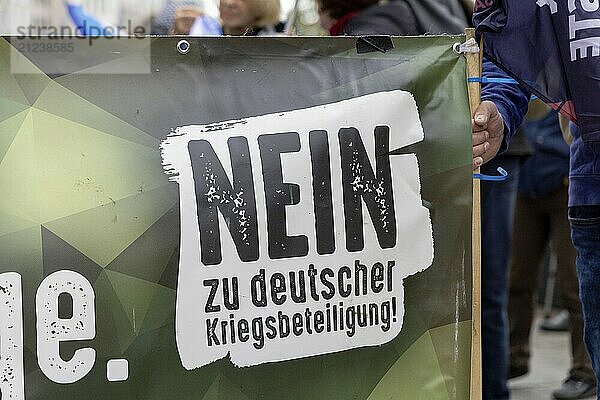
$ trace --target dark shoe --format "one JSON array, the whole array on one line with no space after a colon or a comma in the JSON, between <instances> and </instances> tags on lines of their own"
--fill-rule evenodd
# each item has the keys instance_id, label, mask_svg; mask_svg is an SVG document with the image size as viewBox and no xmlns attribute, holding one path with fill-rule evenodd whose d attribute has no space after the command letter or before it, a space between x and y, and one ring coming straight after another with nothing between
<instances>
[{"instance_id":1,"label":"dark shoe","mask_svg":"<svg viewBox=\"0 0 600 400\"><path fill-rule=\"evenodd\" d=\"M528 373L528 367L526 366L513 365L511 364L509 369L508 378L509 380L512 379L525 375Z\"/></svg>"},{"instance_id":2,"label":"dark shoe","mask_svg":"<svg viewBox=\"0 0 600 400\"><path fill-rule=\"evenodd\" d=\"M548 331L567 331L569 328L569 311L564 310L553 316L545 318L540 324L540 329Z\"/></svg>"},{"instance_id":3,"label":"dark shoe","mask_svg":"<svg viewBox=\"0 0 600 400\"><path fill-rule=\"evenodd\" d=\"M596 386L595 382L589 380L585 380L571 375L567 380L564 381L561 387L552 393L554 398L558 400L581 399L596 395Z\"/></svg>"}]
</instances>

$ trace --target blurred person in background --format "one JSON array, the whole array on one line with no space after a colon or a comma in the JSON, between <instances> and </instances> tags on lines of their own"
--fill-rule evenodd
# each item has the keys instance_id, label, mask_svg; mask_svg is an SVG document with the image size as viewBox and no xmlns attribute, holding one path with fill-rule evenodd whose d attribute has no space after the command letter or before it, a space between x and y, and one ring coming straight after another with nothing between
<instances>
[{"instance_id":1,"label":"blurred person in background","mask_svg":"<svg viewBox=\"0 0 600 400\"><path fill-rule=\"evenodd\" d=\"M219 5L219 11L223 34L237 36L257 36L274 35L283 32L284 28L283 23L279 22L280 8L280 4L279 0L220 0ZM195 32L192 27L192 34Z\"/></svg>"},{"instance_id":2,"label":"blurred person in background","mask_svg":"<svg viewBox=\"0 0 600 400\"><path fill-rule=\"evenodd\" d=\"M596 391L594 373L583 342L583 319L575 264L576 252L571 242L568 215L568 193L569 147L563 139L557 114L539 100L530 103L529 112L521 129L535 152L521 164L515 212L512 259L510 269L508 313L510 332L510 358L509 379L524 375L529 371L530 345L530 332L534 314L533 299L537 284L538 271L544 251L549 241L556 257L557 282L563 295L565 306L569 313L572 364L566 380L552 395L557 399L579 399L594 395Z\"/></svg>"},{"instance_id":3,"label":"blurred person in background","mask_svg":"<svg viewBox=\"0 0 600 400\"><path fill-rule=\"evenodd\" d=\"M352 35L417 35L421 33L418 28L416 17L407 3L403 0L397 0L380 5L378 0L317 0L319 15L319 20L322 27L329 32L331 36Z\"/></svg>"},{"instance_id":4,"label":"blurred person in background","mask_svg":"<svg viewBox=\"0 0 600 400\"><path fill-rule=\"evenodd\" d=\"M320 25L333 36L348 35L414 35L448 33L462 33L468 24L466 15L459 0L393 0L386 2L375 0L316 0L319 13Z\"/></svg>"},{"instance_id":5,"label":"blurred person in background","mask_svg":"<svg viewBox=\"0 0 600 400\"><path fill-rule=\"evenodd\" d=\"M416 16L420 30L429 34L437 34L448 33L457 34L462 33L470 20L473 7L473 2L470 0L406 0L406 1Z\"/></svg>"},{"instance_id":6,"label":"blurred person in background","mask_svg":"<svg viewBox=\"0 0 600 400\"><path fill-rule=\"evenodd\" d=\"M183 6L185 7L180 7L175 10L173 26L171 28L168 33L172 35L188 35L192 26L197 18L204 16L203 11L199 7L189 6Z\"/></svg>"},{"instance_id":7,"label":"blurred person in background","mask_svg":"<svg viewBox=\"0 0 600 400\"><path fill-rule=\"evenodd\" d=\"M200 0L167 0L166 4L152 21L151 26L151 34L156 35L166 35L175 28L175 14L178 9L190 7L195 8L200 10L204 10L204 1Z\"/></svg>"}]
</instances>

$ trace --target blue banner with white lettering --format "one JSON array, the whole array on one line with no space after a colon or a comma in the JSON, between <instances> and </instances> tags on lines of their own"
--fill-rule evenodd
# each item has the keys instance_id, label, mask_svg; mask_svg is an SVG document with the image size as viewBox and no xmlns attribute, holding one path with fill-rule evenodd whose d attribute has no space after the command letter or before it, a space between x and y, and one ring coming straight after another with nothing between
<instances>
[{"instance_id":1,"label":"blue banner with white lettering","mask_svg":"<svg viewBox=\"0 0 600 400\"><path fill-rule=\"evenodd\" d=\"M485 56L502 68L522 85L553 107L569 117L580 126L585 141L600 141L600 56L600 3L596 0L476 0L473 19L479 35L483 34Z\"/></svg>"}]
</instances>

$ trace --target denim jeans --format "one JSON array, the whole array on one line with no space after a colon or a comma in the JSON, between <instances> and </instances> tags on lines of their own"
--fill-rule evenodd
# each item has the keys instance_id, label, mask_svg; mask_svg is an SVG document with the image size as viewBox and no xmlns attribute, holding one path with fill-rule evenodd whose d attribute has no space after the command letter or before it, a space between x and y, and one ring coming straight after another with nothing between
<instances>
[{"instance_id":1,"label":"denim jeans","mask_svg":"<svg viewBox=\"0 0 600 400\"><path fill-rule=\"evenodd\" d=\"M482 182L481 188L482 226L482 377L483 400L506 400L510 397L507 385L508 361L508 327L507 308L508 262L512 237L513 219L521 158L514 156L499 156L482 166L482 173L486 174L497 175L496 168L501 166L509 172L509 177L503 182Z\"/></svg>"},{"instance_id":2,"label":"denim jeans","mask_svg":"<svg viewBox=\"0 0 600 400\"><path fill-rule=\"evenodd\" d=\"M580 295L583 307L584 323L584 338L596 377L597 382L600 382L600 205L592 206L570 207L569 212L572 234L572 239L578 253L576 262L580 288ZM597 399L600 399L600 391Z\"/></svg>"}]
</instances>

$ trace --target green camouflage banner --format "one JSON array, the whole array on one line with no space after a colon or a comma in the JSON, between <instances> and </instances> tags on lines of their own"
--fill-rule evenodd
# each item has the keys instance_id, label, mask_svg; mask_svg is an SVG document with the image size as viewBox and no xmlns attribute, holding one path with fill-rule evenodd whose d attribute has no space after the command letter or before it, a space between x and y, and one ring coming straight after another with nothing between
<instances>
[{"instance_id":1,"label":"green camouflage banner","mask_svg":"<svg viewBox=\"0 0 600 400\"><path fill-rule=\"evenodd\" d=\"M412 38L232 38L0 38L0 398L37 400L94 399L357 399L461 399L469 398L471 329L471 142L465 59L451 49L463 36Z\"/></svg>"}]
</instances>

